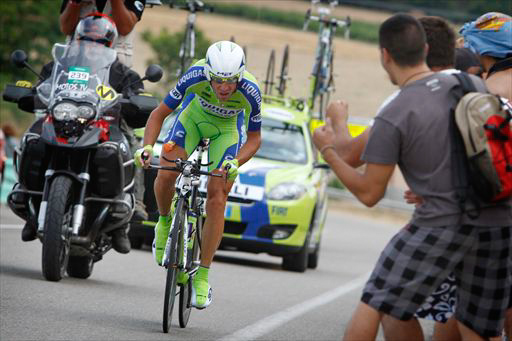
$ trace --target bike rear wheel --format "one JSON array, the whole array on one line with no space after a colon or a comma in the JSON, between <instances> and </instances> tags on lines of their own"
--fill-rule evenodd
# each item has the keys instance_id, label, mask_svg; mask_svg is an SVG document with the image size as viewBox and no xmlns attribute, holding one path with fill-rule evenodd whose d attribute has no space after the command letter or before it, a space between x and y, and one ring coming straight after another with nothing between
<instances>
[{"instance_id":1,"label":"bike rear wheel","mask_svg":"<svg viewBox=\"0 0 512 341\"><path fill-rule=\"evenodd\" d=\"M179 56L180 58L180 65L177 74L178 79L183 75L190 65L192 61L192 58L190 52L192 41L193 28L187 25L183 42L181 43Z\"/></svg>"},{"instance_id":2,"label":"bike rear wheel","mask_svg":"<svg viewBox=\"0 0 512 341\"><path fill-rule=\"evenodd\" d=\"M274 79L275 59L275 50L272 50L269 59L268 66L267 64L266 78L264 84L265 84L264 93L266 95L271 95L272 93L272 89L274 85Z\"/></svg>"},{"instance_id":3,"label":"bike rear wheel","mask_svg":"<svg viewBox=\"0 0 512 341\"><path fill-rule=\"evenodd\" d=\"M281 68L281 74L280 72L278 91L280 96L284 96L286 89L286 85L288 78L288 70L289 50L289 45L285 46Z\"/></svg>"},{"instance_id":4,"label":"bike rear wheel","mask_svg":"<svg viewBox=\"0 0 512 341\"><path fill-rule=\"evenodd\" d=\"M169 262L167 266L167 271L165 293L164 298L163 321L163 332L168 333L171 325L173 308L176 295L177 281L179 253L178 246L178 238L179 232L182 228L185 220L185 213L184 199L180 198L178 201L173 221L171 227L170 237L171 239L168 251Z\"/></svg>"}]
</instances>

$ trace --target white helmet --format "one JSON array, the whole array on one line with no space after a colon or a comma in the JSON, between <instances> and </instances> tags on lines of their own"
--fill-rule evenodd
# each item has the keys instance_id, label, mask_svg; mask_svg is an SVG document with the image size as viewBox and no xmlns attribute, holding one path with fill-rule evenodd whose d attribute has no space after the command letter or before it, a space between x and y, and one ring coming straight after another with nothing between
<instances>
[{"instance_id":1,"label":"white helmet","mask_svg":"<svg viewBox=\"0 0 512 341\"><path fill-rule=\"evenodd\" d=\"M206 78L211 81L212 76L224 79L232 78L238 76L238 81L242 80L245 69L245 57L243 49L235 43L230 41L220 41L211 45L207 50L204 69Z\"/></svg>"}]
</instances>

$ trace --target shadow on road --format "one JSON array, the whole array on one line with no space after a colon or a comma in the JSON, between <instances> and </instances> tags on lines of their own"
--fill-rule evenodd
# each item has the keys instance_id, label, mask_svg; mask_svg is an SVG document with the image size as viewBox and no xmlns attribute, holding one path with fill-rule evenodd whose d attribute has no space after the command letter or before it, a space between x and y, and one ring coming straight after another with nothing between
<instances>
[{"instance_id":1,"label":"shadow on road","mask_svg":"<svg viewBox=\"0 0 512 341\"><path fill-rule=\"evenodd\" d=\"M11 266L2 266L0 269L0 274L3 276L7 275L9 276L18 277L26 279L42 280L44 278L43 277L40 270L36 270L32 269L22 268Z\"/></svg>"},{"instance_id":2,"label":"shadow on road","mask_svg":"<svg viewBox=\"0 0 512 341\"><path fill-rule=\"evenodd\" d=\"M282 271L281 265L274 263L265 261L246 259L248 258L242 258L234 256L222 254L223 255L217 254L214 257L214 261L217 262L233 264L238 265L254 267L263 268L271 270L277 270Z\"/></svg>"}]
</instances>

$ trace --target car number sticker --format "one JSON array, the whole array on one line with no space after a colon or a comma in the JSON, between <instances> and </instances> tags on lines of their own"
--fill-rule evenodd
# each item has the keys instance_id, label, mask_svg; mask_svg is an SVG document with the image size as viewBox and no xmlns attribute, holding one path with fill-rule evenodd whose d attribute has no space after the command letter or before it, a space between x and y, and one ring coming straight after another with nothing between
<instances>
[{"instance_id":1,"label":"car number sticker","mask_svg":"<svg viewBox=\"0 0 512 341\"><path fill-rule=\"evenodd\" d=\"M263 199L264 193L264 188L260 186L250 185L240 183L239 178L237 178L228 196L244 199L258 201ZM206 176L201 176L200 181L199 191L206 192L207 188L207 182L208 180Z\"/></svg>"},{"instance_id":2,"label":"car number sticker","mask_svg":"<svg viewBox=\"0 0 512 341\"><path fill-rule=\"evenodd\" d=\"M74 66L69 68L69 71L67 83L76 84L87 84L89 79L89 73L90 75L89 68L87 67L80 67Z\"/></svg>"}]
</instances>

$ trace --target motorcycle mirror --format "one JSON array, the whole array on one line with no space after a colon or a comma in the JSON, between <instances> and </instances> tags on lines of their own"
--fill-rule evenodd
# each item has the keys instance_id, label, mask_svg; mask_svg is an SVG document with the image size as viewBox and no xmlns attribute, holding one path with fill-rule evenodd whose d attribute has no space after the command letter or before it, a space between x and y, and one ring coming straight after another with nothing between
<instances>
[{"instance_id":1,"label":"motorcycle mirror","mask_svg":"<svg viewBox=\"0 0 512 341\"><path fill-rule=\"evenodd\" d=\"M28 58L25 51L21 50L15 50L11 55L10 61L17 67L20 68L27 68L33 73L41 80L44 80L41 75L30 66L27 62Z\"/></svg>"},{"instance_id":2,"label":"motorcycle mirror","mask_svg":"<svg viewBox=\"0 0 512 341\"><path fill-rule=\"evenodd\" d=\"M163 74L163 70L160 65L154 64L150 64L146 70L144 78L150 81L151 82L157 82L162 78Z\"/></svg>"},{"instance_id":3,"label":"motorcycle mirror","mask_svg":"<svg viewBox=\"0 0 512 341\"><path fill-rule=\"evenodd\" d=\"M24 50L15 50L11 55L10 59L12 64L19 68L24 68L26 65L28 58Z\"/></svg>"}]
</instances>

